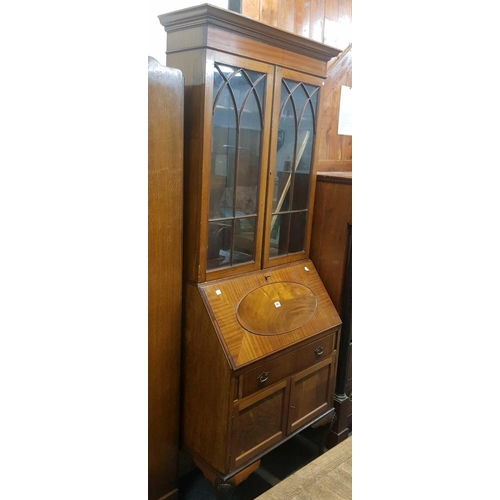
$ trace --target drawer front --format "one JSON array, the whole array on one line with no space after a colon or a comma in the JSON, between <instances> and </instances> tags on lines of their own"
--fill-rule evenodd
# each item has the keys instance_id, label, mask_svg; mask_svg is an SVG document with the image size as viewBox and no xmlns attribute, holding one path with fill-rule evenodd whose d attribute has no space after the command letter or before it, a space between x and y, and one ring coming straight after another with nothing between
<instances>
[{"instance_id":1,"label":"drawer front","mask_svg":"<svg viewBox=\"0 0 500 500\"><path fill-rule=\"evenodd\" d=\"M329 335L306 345L289 353L262 364L248 371L240 376L240 384L241 390L240 397L245 397L253 393L270 386L275 383L328 357L334 350L336 331Z\"/></svg>"},{"instance_id":2,"label":"drawer front","mask_svg":"<svg viewBox=\"0 0 500 500\"><path fill-rule=\"evenodd\" d=\"M297 350L296 353L295 371L303 370L324 359L330 356L334 351L336 332L318 340Z\"/></svg>"}]
</instances>

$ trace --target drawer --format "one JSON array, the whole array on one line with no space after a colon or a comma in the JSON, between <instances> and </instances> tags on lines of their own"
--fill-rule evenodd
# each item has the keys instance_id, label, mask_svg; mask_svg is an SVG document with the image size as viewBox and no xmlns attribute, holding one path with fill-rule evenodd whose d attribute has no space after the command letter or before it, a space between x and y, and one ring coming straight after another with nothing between
<instances>
[{"instance_id":1,"label":"drawer","mask_svg":"<svg viewBox=\"0 0 500 500\"><path fill-rule=\"evenodd\" d=\"M296 351L295 371L301 371L324 359L334 351L336 332L335 332L327 336L301 348Z\"/></svg>"},{"instance_id":2,"label":"drawer","mask_svg":"<svg viewBox=\"0 0 500 500\"><path fill-rule=\"evenodd\" d=\"M336 332L334 332L329 335L306 345L282 356L261 364L245 373L240 376L240 398L245 397L273 384L324 359L334 351Z\"/></svg>"}]
</instances>

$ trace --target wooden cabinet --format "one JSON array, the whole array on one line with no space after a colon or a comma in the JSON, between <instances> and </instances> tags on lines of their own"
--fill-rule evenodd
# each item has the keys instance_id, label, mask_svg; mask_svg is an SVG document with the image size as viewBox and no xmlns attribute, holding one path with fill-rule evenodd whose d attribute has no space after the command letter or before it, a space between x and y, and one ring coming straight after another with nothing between
<instances>
[{"instance_id":1,"label":"wooden cabinet","mask_svg":"<svg viewBox=\"0 0 500 500\"><path fill-rule=\"evenodd\" d=\"M185 285L183 375L184 398L182 444L209 478L218 478L226 484L269 450L297 432L329 415L333 418L333 395L341 321L311 261L304 260L299 262L262 270L230 278ZM312 302L303 298L312 297Z\"/></svg>"},{"instance_id":2,"label":"wooden cabinet","mask_svg":"<svg viewBox=\"0 0 500 500\"><path fill-rule=\"evenodd\" d=\"M177 470L179 435L181 324L182 310L182 279L180 265L182 254L183 144L183 79L180 71L160 65L156 60L150 57L148 63L148 139L149 143L148 180L148 363L148 500L163 498L173 499L177 497Z\"/></svg>"},{"instance_id":3,"label":"wooden cabinet","mask_svg":"<svg viewBox=\"0 0 500 500\"><path fill-rule=\"evenodd\" d=\"M315 189L316 143L322 86L328 61L340 51L207 4L158 16L167 33L167 65L181 69L185 77L184 311L182 444L208 478L214 482L221 497L256 468L260 456L305 427L333 417L333 392L341 321L309 257Z\"/></svg>"},{"instance_id":4,"label":"wooden cabinet","mask_svg":"<svg viewBox=\"0 0 500 500\"><path fill-rule=\"evenodd\" d=\"M348 437L349 431L352 426L352 361L352 351L351 318L352 314L351 297L351 275L352 191L352 172L319 172L317 178L317 191L311 248L311 257L326 288L336 307L340 312L343 321L342 336L339 351L338 369L334 403L337 414L337 419L333 426L328 442L332 447Z\"/></svg>"}]
</instances>

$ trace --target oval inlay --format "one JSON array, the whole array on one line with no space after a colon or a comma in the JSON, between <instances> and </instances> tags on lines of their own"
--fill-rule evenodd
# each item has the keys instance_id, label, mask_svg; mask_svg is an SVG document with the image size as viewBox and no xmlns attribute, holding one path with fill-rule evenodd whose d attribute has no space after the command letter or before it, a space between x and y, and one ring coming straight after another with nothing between
<instances>
[{"instance_id":1,"label":"oval inlay","mask_svg":"<svg viewBox=\"0 0 500 500\"><path fill-rule=\"evenodd\" d=\"M293 282L278 282L264 285L248 293L239 303L236 310L236 317L241 326L252 333L260 335L273 335L282 334L299 328L308 322L314 315L317 305L317 300L311 289L299 283Z\"/></svg>"}]
</instances>

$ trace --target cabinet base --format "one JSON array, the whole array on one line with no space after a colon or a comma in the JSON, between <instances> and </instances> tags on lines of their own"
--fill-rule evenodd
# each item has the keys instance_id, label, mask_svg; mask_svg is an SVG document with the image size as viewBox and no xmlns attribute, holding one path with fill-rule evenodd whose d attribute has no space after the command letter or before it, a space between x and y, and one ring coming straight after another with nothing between
<instances>
[{"instance_id":1,"label":"cabinet base","mask_svg":"<svg viewBox=\"0 0 500 500\"><path fill-rule=\"evenodd\" d=\"M213 484L215 493L217 500L229 500L231 497L237 485L244 481L252 473L260 467L260 460L258 460L228 479L225 479L217 475L209 469L200 461L193 457L193 460L196 465L202 472L207 480L208 480Z\"/></svg>"}]
</instances>

